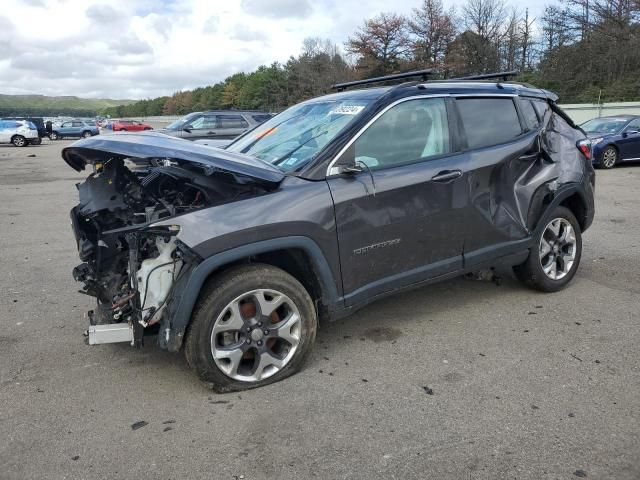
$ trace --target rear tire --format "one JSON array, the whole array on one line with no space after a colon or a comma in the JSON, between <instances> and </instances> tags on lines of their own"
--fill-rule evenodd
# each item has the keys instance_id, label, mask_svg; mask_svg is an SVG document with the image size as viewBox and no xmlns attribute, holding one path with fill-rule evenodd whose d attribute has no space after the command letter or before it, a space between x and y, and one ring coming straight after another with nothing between
<instances>
[{"instance_id":1,"label":"rear tire","mask_svg":"<svg viewBox=\"0 0 640 480\"><path fill-rule=\"evenodd\" d=\"M39 137L37 138L32 139L28 142L32 145L41 145L42 141L43 140Z\"/></svg>"},{"instance_id":2,"label":"rear tire","mask_svg":"<svg viewBox=\"0 0 640 480\"><path fill-rule=\"evenodd\" d=\"M20 135L14 135L11 140L11 142L14 146L19 147L25 147L29 144L27 140L24 136Z\"/></svg>"},{"instance_id":3,"label":"rear tire","mask_svg":"<svg viewBox=\"0 0 640 480\"><path fill-rule=\"evenodd\" d=\"M92 136L92 133L89 131L85 131L82 133L82 137L85 138L87 138Z\"/></svg>"},{"instance_id":4,"label":"rear tire","mask_svg":"<svg viewBox=\"0 0 640 480\"><path fill-rule=\"evenodd\" d=\"M617 149L613 146L609 146L602 152L602 157L599 164L599 167L605 169L610 169L614 167L617 163L618 159L618 153Z\"/></svg>"},{"instance_id":5,"label":"rear tire","mask_svg":"<svg viewBox=\"0 0 640 480\"><path fill-rule=\"evenodd\" d=\"M253 264L233 268L212 279L204 286L187 331L185 341L185 357L202 381L218 392L239 391L274 383L299 371L310 352L316 336L317 318L315 307L307 291L295 278L282 270L269 265Z\"/></svg>"},{"instance_id":6,"label":"rear tire","mask_svg":"<svg viewBox=\"0 0 640 480\"><path fill-rule=\"evenodd\" d=\"M567 286L574 276L579 266L582 250L581 228L573 213L566 208L559 205L545 221L545 227L536 234L529 256L525 262L515 267L514 271L518 279L530 287L545 292L556 292Z\"/></svg>"}]
</instances>

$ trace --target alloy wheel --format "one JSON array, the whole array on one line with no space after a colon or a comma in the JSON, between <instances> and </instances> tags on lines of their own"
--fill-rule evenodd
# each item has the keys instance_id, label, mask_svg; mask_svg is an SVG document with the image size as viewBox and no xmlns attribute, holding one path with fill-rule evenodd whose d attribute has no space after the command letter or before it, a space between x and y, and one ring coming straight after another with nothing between
<instances>
[{"instance_id":1,"label":"alloy wheel","mask_svg":"<svg viewBox=\"0 0 640 480\"><path fill-rule=\"evenodd\" d=\"M603 156L603 163L606 168L612 168L615 164L617 160L617 153L615 149L613 148L608 148L604 151Z\"/></svg>"},{"instance_id":2,"label":"alloy wheel","mask_svg":"<svg viewBox=\"0 0 640 480\"><path fill-rule=\"evenodd\" d=\"M547 277L553 280L559 280L565 277L571 270L575 261L577 249L577 242L574 229L570 222L563 218L557 218L548 223L541 237L539 248L539 257L542 268Z\"/></svg>"},{"instance_id":3,"label":"alloy wheel","mask_svg":"<svg viewBox=\"0 0 640 480\"><path fill-rule=\"evenodd\" d=\"M302 323L298 308L290 298L281 292L269 289L258 289L246 293L233 300L224 308L214 324L211 335L211 353L218 368L227 376L237 381L254 382L268 378L284 368L292 358L300 343Z\"/></svg>"},{"instance_id":4,"label":"alloy wheel","mask_svg":"<svg viewBox=\"0 0 640 480\"><path fill-rule=\"evenodd\" d=\"M18 136L14 138L13 143L16 147L22 147L25 145L26 141L24 138L25 137Z\"/></svg>"}]
</instances>

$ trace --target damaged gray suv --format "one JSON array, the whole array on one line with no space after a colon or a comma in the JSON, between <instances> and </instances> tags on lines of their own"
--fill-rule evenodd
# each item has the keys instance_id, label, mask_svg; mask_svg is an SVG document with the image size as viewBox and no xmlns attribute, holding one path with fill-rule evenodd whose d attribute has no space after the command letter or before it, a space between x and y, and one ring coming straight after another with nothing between
<instances>
[{"instance_id":1,"label":"damaged gray suv","mask_svg":"<svg viewBox=\"0 0 640 480\"><path fill-rule=\"evenodd\" d=\"M63 159L78 172L90 164L92 172L78 187L79 203L70 213L81 262L72 272L86 294L96 297L98 306L89 313L89 344L126 342L139 347L145 335L153 334L162 349L183 352L200 378L218 391L240 390L279 381L300 369L313 346L319 321L339 319L384 296L494 266L513 267L518 278L531 287L551 293L568 285L579 267L583 233L593 221L595 177L587 137L557 106L555 94L526 85L502 81L503 74L458 80L413 82L354 90L351 84L338 85L339 92L297 104L235 140L225 149L218 149L152 132L111 135L83 139L62 150Z\"/></svg>"}]
</instances>

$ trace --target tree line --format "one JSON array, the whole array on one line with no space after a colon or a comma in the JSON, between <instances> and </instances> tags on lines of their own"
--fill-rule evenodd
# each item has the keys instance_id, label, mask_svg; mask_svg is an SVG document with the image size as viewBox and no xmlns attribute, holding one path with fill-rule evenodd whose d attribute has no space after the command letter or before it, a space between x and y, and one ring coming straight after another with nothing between
<instances>
[{"instance_id":1,"label":"tree line","mask_svg":"<svg viewBox=\"0 0 640 480\"><path fill-rule=\"evenodd\" d=\"M446 78L514 69L520 72L518 79L555 91L564 103L580 102L631 101L640 99L640 0L565 0L546 6L539 18L503 0L468 0L458 9L445 7L442 0L423 0L408 16L387 11L365 20L342 46L319 38L309 38L304 41L300 54L283 64L274 63L249 73L237 73L214 85L178 92L171 96L139 101L129 105L108 108L104 113L116 116L178 115L205 109L254 109L277 111L302 100L326 93L333 83L430 67L438 72L434 78Z\"/></svg>"}]
</instances>

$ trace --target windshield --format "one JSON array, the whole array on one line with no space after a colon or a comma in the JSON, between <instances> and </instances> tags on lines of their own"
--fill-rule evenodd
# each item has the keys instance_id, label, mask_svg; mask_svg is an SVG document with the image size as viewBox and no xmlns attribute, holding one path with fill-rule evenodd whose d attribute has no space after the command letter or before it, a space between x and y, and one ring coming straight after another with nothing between
<instances>
[{"instance_id":1,"label":"windshield","mask_svg":"<svg viewBox=\"0 0 640 480\"><path fill-rule=\"evenodd\" d=\"M187 122L199 114L195 114L193 113L188 115L187 115L173 122L166 127L164 128L171 130L180 130Z\"/></svg>"},{"instance_id":2,"label":"windshield","mask_svg":"<svg viewBox=\"0 0 640 480\"><path fill-rule=\"evenodd\" d=\"M611 118L599 118L588 121L581 126L583 130L587 133L606 133L610 134L615 133L619 131L625 126L628 121L627 119Z\"/></svg>"},{"instance_id":3,"label":"windshield","mask_svg":"<svg viewBox=\"0 0 640 480\"><path fill-rule=\"evenodd\" d=\"M280 168L285 171L295 171L308 162L343 129L356 118L370 101L366 99L341 99L301 103L292 107L262 124L227 147L228 151L248 154Z\"/></svg>"}]
</instances>

